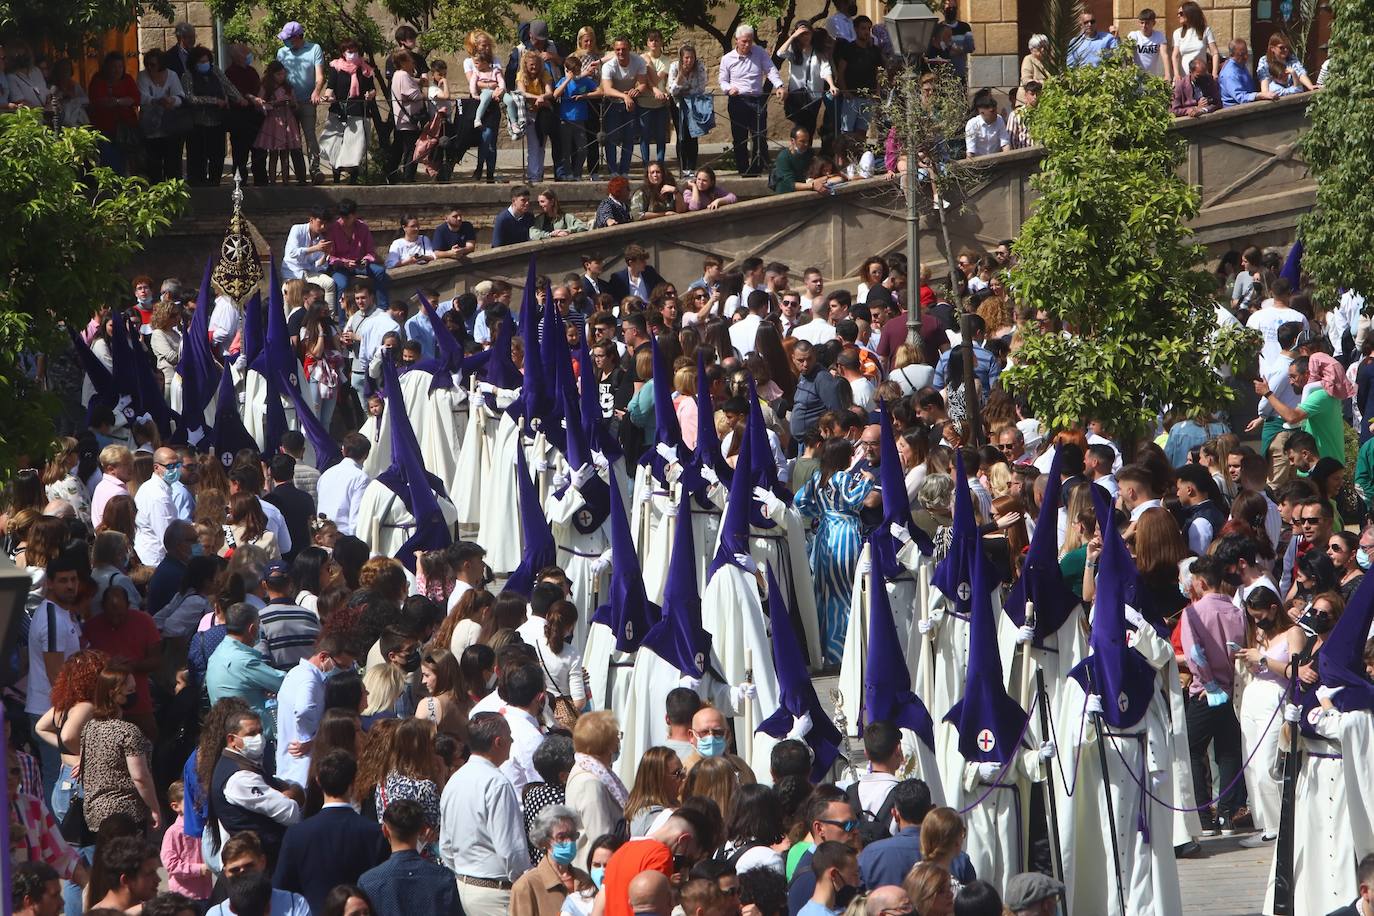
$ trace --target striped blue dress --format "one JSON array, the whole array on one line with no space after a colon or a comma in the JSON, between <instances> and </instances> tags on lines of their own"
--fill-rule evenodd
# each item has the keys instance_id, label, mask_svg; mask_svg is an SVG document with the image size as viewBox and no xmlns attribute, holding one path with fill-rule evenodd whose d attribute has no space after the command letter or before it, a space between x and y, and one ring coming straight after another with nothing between
<instances>
[{"instance_id":1,"label":"striped blue dress","mask_svg":"<svg viewBox=\"0 0 1374 916\"><path fill-rule=\"evenodd\" d=\"M858 474L840 470L832 476L828 486L821 486L818 471L795 496L794 505L803 517L820 521L808 549L821 627L822 651L826 665L838 664L842 657L849 615L854 571L863 544L859 515L864 499L874 490L873 482Z\"/></svg>"}]
</instances>

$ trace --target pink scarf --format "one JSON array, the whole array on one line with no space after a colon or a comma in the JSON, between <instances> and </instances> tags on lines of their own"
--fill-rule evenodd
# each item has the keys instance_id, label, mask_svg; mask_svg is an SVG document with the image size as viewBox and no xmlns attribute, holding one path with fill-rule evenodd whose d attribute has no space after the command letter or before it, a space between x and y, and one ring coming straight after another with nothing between
<instances>
[{"instance_id":1,"label":"pink scarf","mask_svg":"<svg viewBox=\"0 0 1374 916\"><path fill-rule=\"evenodd\" d=\"M608 769L597 759L589 755L581 753L575 753L575 763L593 777L612 795L618 805L623 808L628 798L628 791L619 777Z\"/></svg>"},{"instance_id":2,"label":"pink scarf","mask_svg":"<svg viewBox=\"0 0 1374 916\"><path fill-rule=\"evenodd\" d=\"M365 61L360 58L356 61L350 62L343 58L332 60L330 66L334 70L351 74L350 98L355 98L361 96L358 74L361 72L363 76L370 78L374 76L374 71Z\"/></svg>"},{"instance_id":3,"label":"pink scarf","mask_svg":"<svg viewBox=\"0 0 1374 916\"><path fill-rule=\"evenodd\" d=\"M1325 353L1314 353L1309 358L1309 380L1319 382L1329 395L1339 401L1355 396L1356 389L1346 375L1345 370L1337 360Z\"/></svg>"}]
</instances>

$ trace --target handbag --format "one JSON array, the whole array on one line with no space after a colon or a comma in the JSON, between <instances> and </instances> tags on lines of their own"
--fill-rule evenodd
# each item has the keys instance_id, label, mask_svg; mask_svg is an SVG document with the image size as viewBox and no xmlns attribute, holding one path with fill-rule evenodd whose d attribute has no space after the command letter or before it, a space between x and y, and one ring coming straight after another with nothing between
<instances>
[{"instance_id":1,"label":"handbag","mask_svg":"<svg viewBox=\"0 0 1374 916\"><path fill-rule=\"evenodd\" d=\"M59 831L65 840L73 846L78 848L95 845L96 835L89 827L84 814L84 794L72 798L59 826ZM80 782L84 790L85 763L84 758L84 737L79 755L82 778Z\"/></svg>"},{"instance_id":2,"label":"handbag","mask_svg":"<svg viewBox=\"0 0 1374 916\"><path fill-rule=\"evenodd\" d=\"M558 725L571 730L580 715L577 709L575 701L569 696L565 694L554 694L550 703L553 716ZM542 653L537 652L547 680L550 685L556 683L543 659Z\"/></svg>"}]
</instances>

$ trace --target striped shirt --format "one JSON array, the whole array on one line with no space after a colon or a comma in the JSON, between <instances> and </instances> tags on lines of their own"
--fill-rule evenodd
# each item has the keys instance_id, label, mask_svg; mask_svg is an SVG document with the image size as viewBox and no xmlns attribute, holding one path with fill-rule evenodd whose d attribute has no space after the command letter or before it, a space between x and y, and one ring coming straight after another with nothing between
<instances>
[{"instance_id":1,"label":"striped shirt","mask_svg":"<svg viewBox=\"0 0 1374 916\"><path fill-rule=\"evenodd\" d=\"M289 670L302 660L310 656L320 633L320 623L316 614L298 605L282 603L273 603L263 608L259 615L260 627L259 649L269 656L272 666L281 670Z\"/></svg>"}]
</instances>

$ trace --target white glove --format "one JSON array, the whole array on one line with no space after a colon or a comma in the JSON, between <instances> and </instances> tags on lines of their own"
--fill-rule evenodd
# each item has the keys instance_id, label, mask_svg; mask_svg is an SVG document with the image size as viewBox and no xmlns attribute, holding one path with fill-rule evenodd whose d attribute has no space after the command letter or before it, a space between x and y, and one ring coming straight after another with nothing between
<instances>
[{"instance_id":1,"label":"white glove","mask_svg":"<svg viewBox=\"0 0 1374 916\"><path fill-rule=\"evenodd\" d=\"M1085 712L1091 715L1101 715L1104 709L1101 696L1097 694L1089 694L1087 697Z\"/></svg>"},{"instance_id":2,"label":"white glove","mask_svg":"<svg viewBox=\"0 0 1374 916\"><path fill-rule=\"evenodd\" d=\"M1316 696L1319 701L1328 701L1343 689L1343 686L1327 687L1329 686L1319 686L1315 692Z\"/></svg>"},{"instance_id":3,"label":"white glove","mask_svg":"<svg viewBox=\"0 0 1374 916\"><path fill-rule=\"evenodd\" d=\"M918 621L918 632L923 636L930 634L935 627L936 621L932 618L928 617Z\"/></svg>"},{"instance_id":4,"label":"white glove","mask_svg":"<svg viewBox=\"0 0 1374 916\"><path fill-rule=\"evenodd\" d=\"M746 571L752 573L759 571L759 565L750 555L742 553L738 553L733 555L734 562Z\"/></svg>"},{"instance_id":5,"label":"white glove","mask_svg":"<svg viewBox=\"0 0 1374 916\"><path fill-rule=\"evenodd\" d=\"M794 724L787 736L788 739L802 740L809 733L813 726L812 718L809 713L805 713L794 719Z\"/></svg>"},{"instance_id":6,"label":"white glove","mask_svg":"<svg viewBox=\"0 0 1374 916\"><path fill-rule=\"evenodd\" d=\"M1302 713L1301 708L1294 704L1287 704L1284 709L1284 718L1286 722L1296 724L1300 722Z\"/></svg>"},{"instance_id":7,"label":"white glove","mask_svg":"<svg viewBox=\"0 0 1374 916\"><path fill-rule=\"evenodd\" d=\"M569 474L561 472L554 476L551 482L551 486L554 491L558 491L569 485L571 481Z\"/></svg>"},{"instance_id":8,"label":"white glove","mask_svg":"<svg viewBox=\"0 0 1374 916\"><path fill-rule=\"evenodd\" d=\"M701 679L688 675L683 675L680 679L678 686L693 690L699 690L702 682Z\"/></svg>"},{"instance_id":9,"label":"white glove","mask_svg":"<svg viewBox=\"0 0 1374 916\"><path fill-rule=\"evenodd\" d=\"M663 508L663 515L668 518L675 518L678 514L679 511L677 501L667 502Z\"/></svg>"},{"instance_id":10,"label":"white glove","mask_svg":"<svg viewBox=\"0 0 1374 916\"><path fill-rule=\"evenodd\" d=\"M756 686L750 683L746 682L731 688L730 693L732 704L736 709L741 708L745 703L753 701L757 696L758 692Z\"/></svg>"},{"instance_id":11,"label":"white glove","mask_svg":"<svg viewBox=\"0 0 1374 916\"><path fill-rule=\"evenodd\" d=\"M549 463L546 457L541 457L536 463L536 470L539 472L547 472L550 467Z\"/></svg>"},{"instance_id":12,"label":"white glove","mask_svg":"<svg viewBox=\"0 0 1374 916\"><path fill-rule=\"evenodd\" d=\"M711 484L719 484L720 482L718 475L710 466L703 466L700 471L700 476Z\"/></svg>"},{"instance_id":13,"label":"white glove","mask_svg":"<svg viewBox=\"0 0 1374 916\"><path fill-rule=\"evenodd\" d=\"M1028 644L1032 642L1035 634L1034 627L1030 625L1025 625L1018 629L1015 641L1018 644Z\"/></svg>"},{"instance_id":14,"label":"white glove","mask_svg":"<svg viewBox=\"0 0 1374 916\"><path fill-rule=\"evenodd\" d=\"M871 560L866 556L862 556L858 561L856 567L856 572L860 575L866 575L871 572L872 567Z\"/></svg>"},{"instance_id":15,"label":"white glove","mask_svg":"<svg viewBox=\"0 0 1374 916\"><path fill-rule=\"evenodd\" d=\"M579 489L587 483L595 474L595 467L590 463L584 463L582 466L572 471L570 479L574 487Z\"/></svg>"},{"instance_id":16,"label":"white glove","mask_svg":"<svg viewBox=\"0 0 1374 916\"><path fill-rule=\"evenodd\" d=\"M897 522L893 522L889 529L891 536L903 545L909 543L912 539L911 534L905 526Z\"/></svg>"},{"instance_id":17,"label":"white glove","mask_svg":"<svg viewBox=\"0 0 1374 916\"><path fill-rule=\"evenodd\" d=\"M978 776L981 781L989 783L993 782L1000 772L1002 768L1000 764L993 762L983 762L978 764Z\"/></svg>"},{"instance_id":18,"label":"white glove","mask_svg":"<svg viewBox=\"0 0 1374 916\"><path fill-rule=\"evenodd\" d=\"M612 557L610 548L594 560L591 566L591 572L594 577L599 577L611 564Z\"/></svg>"},{"instance_id":19,"label":"white glove","mask_svg":"<svg viewBox=\"0 0 1374 916\"><path fill-rule=\"evenodd\" d=\"M678 460L678 454L676 449L666 443L658 443L655 447L655 453L667 463L676 463Z\"/></svg>"},{"instance_id":20,"label":"white glove","mask_svg":"<svg viewBox=\"0 0 1374 916\"><path fill-rule=\"evenodd\" d=\"M1043 761L1048 761L1054 758L1057 752L1057 746L1053 740L1047 740L1042 743L1038 752L1039 759Z\"/></svg>"},{"instance_id":21,"label":"white glove","mask_svg":"<svg viewBox=\"0 0 1374 916\"><path fill-rule=\"evenodd\" d=\"M484 394L495 394L496 388L491 382L479 382L478 389L479 393Z\"/></svg>"},{"instance_id":22,"label":"white glove","mask_svg":"<svg viewBox=\"0 0 1374 916\"><path fill-rule=\"evenodd\" d=\"M1127 622L1138 629L1142 629L1147 623L1139 611L1131 607L1127 606L1125 610L1125 618Z\"/></svg>"},{"instance_id":23,"label":"white glove","mask_svg":"<svg viewBox=\"0 0 1374 916\"><path fill-rule=\"evenodd\" d=\"M598 470L606 470L609 466L609 462L604 453L597 451L592 451L592 462Z\"/></svg>"}]
</instances>

